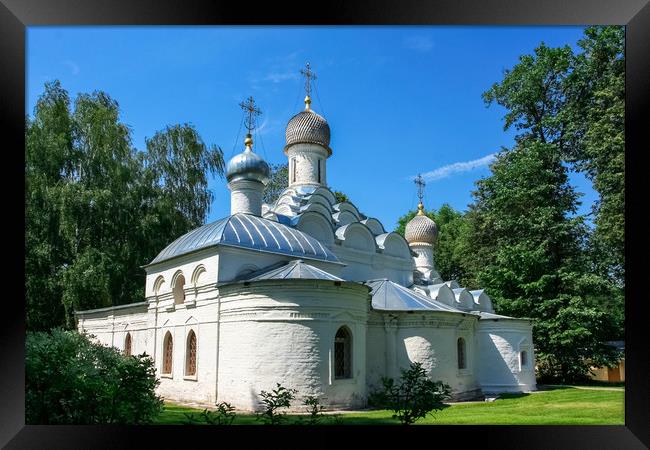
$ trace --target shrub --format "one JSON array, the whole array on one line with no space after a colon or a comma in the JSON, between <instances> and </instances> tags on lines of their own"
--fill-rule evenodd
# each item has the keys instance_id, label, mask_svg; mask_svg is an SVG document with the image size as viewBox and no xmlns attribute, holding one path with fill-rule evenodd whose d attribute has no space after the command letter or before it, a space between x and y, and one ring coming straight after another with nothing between
<instances>
[{"instance_id":1,"label":"shrub","mask_svg":"<svg viewBox=\"0 0 650 450\"><path fill-rule=\"evenodd\" d=\"M237 415L234 412L235 408L230 404L226 402L221 402L216 405L216 411L211 411L204 409L200 414L200 416L205 423L211 425L231 425ZM192 413L185 413L187 420L186 424L196 424L201 423L201 419L200 419Z\"/></svg>"},{"instance_id":2,"label":"shrub","mask_svg":"<svg viewBox=\"0 0 650 450\"><path fill-rule=\"evenodd\" d=\"M148 424L162 409L163 400L154 393L159 382L156 378L153 360L145 354L136 356L126 356L116 348L104 346L91 340L92 337L72 331L54 329L49 332L28 332L26 338L25 380L26 384L26 424Z\"/></svg>"},{"instance_id":3,"label":"shrub","mask_svg":"<svg viewBox=\"0 0 650 450\"><path fill-rule=\"evenodd\" d=\"M443 400L450 398L451 388L441 381L433 381L429 379L420 362L411 363L410 368L406 370L402 369L401 381L397 385L392 378L382 377L383 389L370 395L370 401L373 405L391 410L395 413L392 417L398 419L404 425L411 424L436 410L442 410L444 407Z\"/></svg>"},{"instance_id":4,"label":"shrub","mask_svg":"<svg viewBox=\"0 0 650 450\"><path fill-rule=\"evenodd\" d=\"M307 407L309 415L306 420L306 424L311 425L317 425L324 416L322 412L324 408L320 403L319 397L312 396L308 396L304 398L303 404Z\"/></svg>"},{"instance_id":5,"label":"shrub","mask_svg":"<svg viewBox=\"0 0 650 450\"><path fill-rule=\"evenodd\" d=\"M295 397L297 390L284 388L280 383L276 383L278 387L270 392L262 390L260 394L265 409L261 412L257 413L257 419L262 420L265 424L274 425L280 424L285 418L285 412L281 413L277 412L279 408L290 408L290 403Z\"/></svg>"}]
</instances>

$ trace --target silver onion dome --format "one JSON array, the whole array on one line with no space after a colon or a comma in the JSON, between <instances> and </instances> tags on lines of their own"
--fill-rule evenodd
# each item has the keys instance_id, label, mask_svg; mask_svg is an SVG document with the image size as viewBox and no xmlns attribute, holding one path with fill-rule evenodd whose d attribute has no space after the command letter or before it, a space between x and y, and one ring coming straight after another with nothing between
<instances>
[{"instance_id":1,"label":"silver onion dome","mask_svg":"<svg viewBox=\"0 0 650 450\"><path fill-rule=\"evenodd\" d=\"M405 238L409 244L416 243L426 243L432 245L436 242L438 234L437 226L434 221L425 215L424 216L423 208L420 203L419 207L418 214L408 222L405 228Z\"/></svg>"},{"instance_id":2,"label":"silver onion dome","mask_svg":"<svg viewBox=\"0 0 650 450\"><path fill-rule=\"evenodd\" d=\"M326 120L322 116L307 108L292 117L289 121L286 128L286 148L294 144L301 143L311 143L318 144L324 147L331 153L329 146L330 140L330 128Z\"/></svg>"},{"instance_id":3,"label":"silver onion dome","mask_svg":"<svg viewBox=\"0 0 650 450\"><path fill-rule=\"evenodd\" d=\"M258 155L251 150L252 141L249 142L247 137L247 143L245 151L235 156L227 163L226 170L226 178L228 182L240 180L251 180L258 181L264 184L268 182L270 175L270 169L267 163Z\"/></svg>"}]
</instances>

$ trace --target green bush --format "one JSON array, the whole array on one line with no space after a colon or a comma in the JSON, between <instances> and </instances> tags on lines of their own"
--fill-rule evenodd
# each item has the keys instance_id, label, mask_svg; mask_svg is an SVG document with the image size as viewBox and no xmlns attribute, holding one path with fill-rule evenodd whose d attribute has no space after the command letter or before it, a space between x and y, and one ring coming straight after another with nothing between
<instances>
[{"instance_id":1,"label":"green bush","mask_svg":"<svg viewBox=\"0 0 650 450\"><path fill-rule=\"evenodd\" d=\"M262 420L265 424L272 425L280 425L285 418L285 412L279 413L278 408L290 408L290 403L295 397L297 390L283 387L280 383L276 383L277 388L269 392L262 390L260 394L265 409L257 414L257 419Z\"/></svg>"},{"instance_id":2,"label":"green bush","mask_svg":"<svg viewBox=\"0 0 650 450\"><path fill-rule=\"evenodd\" d=\"M236 417L235 408L229 403L225 402L221 402L216 405L216 411L210 411L205 409L201 412L199 417L192 413L184 413L187 419L186 425L187 424L191 425L205 423L211 425L231 425Z\"/></svg>"},{"instance_id":3,"label":"green bush","mask_svg":"<svg viewBox=\"0 0 650 450\"><path fill-rule=\"evenodd\" d=\"M391 410L395 413L392 417L398 419L404 425L411 424L436 410L441 410L445 407L443 401L450 397L451 388L441 381L431 381L419 362L411 363L410 368L406 370L402 369L401 381L397 385L392 378L382 377L383 389L370 395L369 402L374 406Z\"/></svg>"},{"instance_id":4,"label":"green bush","mask_svg":"<svg viewBox=\"0 0 650 450\"><path fill-rule=\"evenodd\" d=\"M156 379L154 361L145 354L136 356L126 356L116 348L104 346L91 340L92 337L72 331L54 329L49 332L28 332L26 338L25 378L26 382L26 424L148 424L161 411L163 402L154 392L160 381Z\"/></svg>"}]
</instances>

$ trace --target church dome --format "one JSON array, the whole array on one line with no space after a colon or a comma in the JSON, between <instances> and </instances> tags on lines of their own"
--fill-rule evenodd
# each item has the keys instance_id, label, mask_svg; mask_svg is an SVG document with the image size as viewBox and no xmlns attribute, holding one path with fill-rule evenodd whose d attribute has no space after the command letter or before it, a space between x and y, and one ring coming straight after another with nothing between
<instances>
[{"instance_id":1,"label":"church dome","mask_svg":"<svg viewBox=\"0 0 650 450\"><path fill-rule=\"evenodd\" d=\"M227 163L226 170L226 178L228 182L240 180L249 180L258 181L264 184L268 182L270 175L270 169L267 163L258 155L252 151L251 146L252 142L247 139L247 143L245 151L235 156Z\"/></svg>"},{"instance_id":2,"label":"church dome","mask_svg":"<svg viewBox=\"0 0 650 450\"><path fill-rule=\"evenodd\" d=\"M432 220L424 214L421 202L418 206L418 212L416 216L408 222L405 228L405 238L409 244L416 243L425 243L433 245L436 242L438 233L437 226L433 220Z\"/></svg>"},{"instance_id":3,"label":"church dome","mask_svg":"<svg viewBox=\"0 0 650 450\"><path fill-rule=\"evenodd\" d=\"M299 143L311 143L321 145L329 150L330 136L330 128L326 120L321 116L308 108L293 116L289 121L286 128L286 147Z\"/></svg>"}]
</instances>

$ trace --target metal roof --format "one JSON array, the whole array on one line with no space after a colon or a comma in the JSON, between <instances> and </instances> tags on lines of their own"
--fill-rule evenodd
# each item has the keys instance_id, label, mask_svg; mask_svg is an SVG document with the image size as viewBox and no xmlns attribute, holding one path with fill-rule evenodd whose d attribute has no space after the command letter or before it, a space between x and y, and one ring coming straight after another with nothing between
<instances>
[{"instance_id":1,"label":"metal roof","mask_svg":"<svg viewBox=\"0 0 650 450\"><path fill-rule=\"evenodd\" d=\"M223 245L292 256L308 259L321 260L338 263L338 259L333 253L314 238L298 230L276 222L253 215L239 213L198 228L178 238L158 254L150 264L154 264L201 249L217 245Z\"/></svg>"},{"instance_id":2,"label":"metal roof","mask_svg":"<svg viewBox=\"0 0 650 450\"><path fill-rule=\"evenodd\" d=\"M277 279L316 279L338 281L346 281L342 279L306 263L301 260L293 260L281 267L269 269L265 272L248 279L247 281L253 281Z\"/></svg>"},{"instance_id":3,"label":"metal roof","mask_svg":"<svg viewBox=\"0 0 650 450\"><path fill-rule=\"evenodd\" d=\"M419 293L386 279L379 280L370 280L363 283L371 287L372 305L373 309L382 310L408 311L415 310L422 311L426 310L433 311L441 311L462 313L462 311L427 297Z\"/></svg>"}]
</instances>

